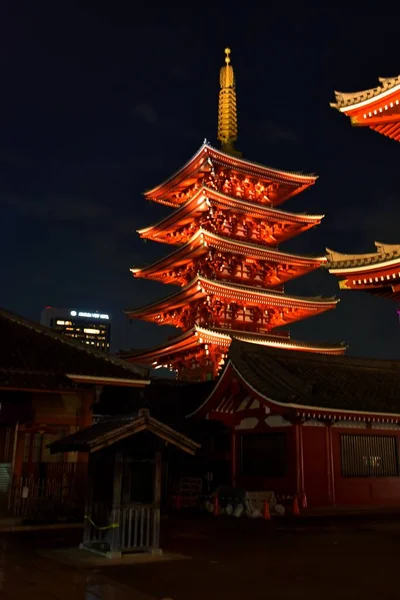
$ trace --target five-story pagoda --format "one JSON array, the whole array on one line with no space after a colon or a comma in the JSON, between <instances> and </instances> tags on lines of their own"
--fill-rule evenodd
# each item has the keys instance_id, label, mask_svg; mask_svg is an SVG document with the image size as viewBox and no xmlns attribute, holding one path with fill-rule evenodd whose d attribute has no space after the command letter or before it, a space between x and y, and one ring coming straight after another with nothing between
<instances>
[{"instance_id":1,"label":"five-story pagoda","mask_svg":"<svg viewBox=\"0 0 400 600\"><path fill-rule=\"evenodd\" d=\"M277 249L279 244L319 224L324 215L295 214L278 208L286 201L315 183L316 176L281 171L244 160L234 146L237 136L237 116L234 72L230 60L230 50L226 49L225 65L221 67L218 122L218 137L222 146L220 151L205 141L190 161L165 182L145 194L147 199L167 205L174 209L171 215L159 222L138 232L142 238L169 244L175 248L168 256L146 267L131 269L133 275L179 286L178 291L154 304L125 312L130 319L143 319L162 325L174 325L182 331L175 337L155 348L124 354L128 360L154 366L166 366L185 379L203 379L215 377L224 361L232 338L269 346L322 353L341 354L346 348L342 345L324 345L293 341L288 332L278 328L334 308L338 301L333 298L291 296L284 293L284 283L318 268L326 262L326 257L309 257L288 253Z\"/></svg>"}]
</instances>

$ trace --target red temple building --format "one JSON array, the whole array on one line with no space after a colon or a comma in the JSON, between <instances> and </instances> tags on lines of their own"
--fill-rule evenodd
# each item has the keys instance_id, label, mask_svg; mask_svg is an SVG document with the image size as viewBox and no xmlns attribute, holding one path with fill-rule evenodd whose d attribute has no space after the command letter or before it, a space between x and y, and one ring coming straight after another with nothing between
<instances>
[{"instance_id":1,"label":"red temple building","mask_svg":"<svg viewBox=\"0 0 400 600\"><path fill-rule=\"evenodd\" d=\"M350 118L353 126L363 126L369 127L377 132L398 142L400 141L400 74L399 76L390 78L380 78L379 81L381 85L374 88L354 93L349 93L335 92L336 102L331 104L332 107L337 109Z\"/></svg>"},{"instance_id":2,"label":"red temple building","mask_svg":"<svg viewBox=\"0 0 400 600\"><path fill-rule=\"evenodd\" d=\"M169 255L146 267L131 269L134 277L151 279L180 287L177 292L151 305L125 312L130 318L142 319L162 325L173 325L182 332L159 347L123 355L133 362L166 367L177 372L182 379L205 379L215 377L225 360L232 338L268 346L331 354L342 354L346 348L341 344L334 345L314 344L291 340L289 332L279 328L334 308L338 301L334 298L304 298L283 293L285 283L319 268L327 262L326 256L312 257L293 254L280 250L278 245L319 224L324 215L296 214L280 208L286 201L313 185L318 177L274 169L243 159L234 146L237 136L237 116L234 72L230 62L230 50L226 49L225 65L221 68L218 122L218 137L222 147L218 150L205 141L198 151L184 166L168 179L144 195L148 200L166 205L174 209L170 215L159 222L138 232L142 238L172 245L174 249Z\"/></svg>"},{"instance_id":3,"label":"red temple building","mask_svg":"<svg viewBox=\"0 0 400 600\"><path fill-rule=\"evenodd\" d=\"M398 361L359 358L344 356L325 356L320 354L279 350L244 343L233 340L225 367L215 386L204 399L189 415L189 419L224 424L228 433L231 482L235 486L252 491L269 490L280 496L298 496L299 500L306 498L309 507L384 506L398 506L400 495L400 476L398 451L400 438L400 382Z\"/></svg>"},{"instance_id":4,"label":"red temple building","mask_svg":"<svg viewBox=\"0 0 400 600\"><path fill-rule=\"evenodd\" d=\"M383 244L375 242L377 250L375 253L353 255L339 253L327 248L329 272L340 278L339 285L340 289L353 289L366 291L380 296L398 301L400 300L400 245Z\"/></svg>"},{"instance_id":5,"label":"red temple building","mask_svg":"<svg viewBox=\"0 0 400 600\"><path fill-rule=\"evenodd\" d=\"M377 252L364 254L343 254L327 248L329 272L340 278L339 285L341 289L352 289L363 290L381 296L399 301L400 297L400 245L375 242ZM382 86L356 93L347 93L335 92L336 102L330 105L351 118L352 126L366 126L398 142L400 141L400 75L393 78L384 78L379 79Z\"/></svg>"}]
</instances>

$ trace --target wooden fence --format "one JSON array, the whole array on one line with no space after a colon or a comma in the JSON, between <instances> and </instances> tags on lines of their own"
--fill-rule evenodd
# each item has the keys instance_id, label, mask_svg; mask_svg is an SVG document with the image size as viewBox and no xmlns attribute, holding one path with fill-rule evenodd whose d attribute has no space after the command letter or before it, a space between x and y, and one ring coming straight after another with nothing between
<instances>
[{"instance_id":1,"label":"wooden fence","mask_svg":"<svg viewBox=\"0 0 400 600\"><path fill-rule=\"evenodd\" d=\"M15 517L37 521L52 521L69 520L74 517L78 518L81 513L83 517L84 491L86 479L86 464L66 463L59 465L50 463L56 469L49 469L45 478L34 475L23 477L13 477L8 494L8 512Z\"/></svg>"}]
</instances>

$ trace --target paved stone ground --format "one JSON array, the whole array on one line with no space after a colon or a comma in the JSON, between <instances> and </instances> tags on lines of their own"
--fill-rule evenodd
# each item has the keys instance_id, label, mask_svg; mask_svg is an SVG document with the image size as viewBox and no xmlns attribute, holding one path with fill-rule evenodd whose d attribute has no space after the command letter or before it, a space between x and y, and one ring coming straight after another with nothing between
<instances>
[{"instance_id":1,"label":"paved stone ground","mask_svg":"<svg viewBox=\"0 0 400 600\"><path fill-rule=\"evenodd\" d=\"M191 560L121 566L109 566L92 570L80 570L40 556L36 551L45 547L71 546L79 542L70 531L43 536L11 534L0 539L0 575L3 597L9 600L150 600L168 598L175 600L224 600L277 598L303 600L348 598L355 599L396 599L400 597L398 578L398 561L400 537L400 519L389 516L377 519L366 516L359 518L349 516L341 519L326 518L269 524L259 520L212 519L171 519L163 523L164 547L171 551L191 555Z\"/></svg>"}]
</instances>

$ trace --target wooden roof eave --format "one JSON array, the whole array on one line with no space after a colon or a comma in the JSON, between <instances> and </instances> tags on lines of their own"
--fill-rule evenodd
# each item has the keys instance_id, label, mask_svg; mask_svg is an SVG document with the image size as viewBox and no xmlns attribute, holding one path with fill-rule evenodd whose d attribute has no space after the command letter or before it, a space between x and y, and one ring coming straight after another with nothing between
<instances>
[{"instance_id":1,"label":"wooden roof eave","mask_svg":"<svg viewBox=\"0 0 400 600\"><path fill-rule=\"evenodd\" d=\"M375 241L374 243L377 249L375 253L353 254L345 254L326 248L327 256L326 268L333 274L350 275L362 272L366 273L370 270L377 271L391 267L396 267L400 268L400 244L388 244Z\"/></svg>"},{"instance_id":2,"label":"wooden roof eave","mask_svg":"<svg viewBox=\"0 0 400 600\"><path fill-rule=\"evenodd\" d=\"M150 379L138 379L122 378L110 377L92 376L76 374L66 374L67 378L77 383L87 384L102 385L106 385L120 387L145 387L150 384Z\"/></svg>"},{"instance_id":3,"label":"wooden roof eave","mask_svg":"<svg viewBox=\"0 0 400 600\"><path fill-rule=\"evenodd\" d=\"M328 271L332 274L348 277L355 276L353 277L359 276L366 277L370 274L374 277L379 276L380 271L392 268L394 270L400 269L400 257L395 257L397 258L383 260L380 262L361 264L362 259L354 259L354 263L347 266L341 265L339 267L340 263L336 266L328 266Z\"/></svg>"},{"instance_id":4,"label":"wooden roof eave","mask_svg":"<svg viewBox=\"0 0 400 600\"><path fill-rule=\"evenodd\" d=\"M175 293L151 304L141 308L125 311L128 318L143 318L164 310L173 310L185 305L197 296L220 293L228 298L232 299L235 292L240 295L247 295L254 298L255 305L265 302L265 305L278 306L279 308L290 307L295 307L312 310L318 309L323 310L327 310L336 306L339 301L337 298L309 298L289 295L267 290L252 289L246 286L242 286L224 282L216 282L197 275L189 284ZM201 287L203 285L218 289L213 289L202 292Z\"/></svg>"},{"instance_id":5,"label":"wooden roof eave","mask_svg":"<svg viewBox=\"0 0 400 600\"><path fill-rule=\"evenodd\" d=\"M146 361L154 357L155 362L157 362L155 357L163 356L176 353L182 350L190 349L198 344L199 339L195 328L192 329L173 338L167 342L162 343L154 347L136 351L132 353L126 352L120 355L126 360L130 360L140 362L142 360Z\"/></svg>"},{"instance_id":6,"label":"wooden roof eave","mask_svg":"<svg viewBox=\"0 0 400 600\"><path fill-rule=\"evenodd\" d=\"M48 444L52 453L63 452L67 448L73 447L76 451L80 451L92 453L98 451L139 433L143 431L149 431L166 442L175 446L189 454L194 455L196 450L200 448L200 444L150 416L149 411L141 409L137 417L123 425L106 433L102 434L90 440L72 445L69 441L74 439L75 433L54 443L54 451L51 448L53 444ZM89 430L96 426L95 425L87 428Z\"/></svg>"},{"instance_id":7,"label":"wooden roof eave","mask_svg":"<svg viewBox=\"0 0 400 600\"><path fill-rule=\"evenodd\" d=\"M325 215L321 214L312 215L305 213L297 214L281 210L227 195L204 186L202 186L188 201L176 208L174 212L153 225L137 230L137 233L143 238L156 237L157 231L165 231L178 224L183 219L188 217L199 209L199 200L203 195L204 201L208 200L216 206L220 205L228 210L237 210L261 219L312 227L320 223Z\"/></svg>"},{"instance_id":8,"label":"wooden roof eave","mask_svg":"<svg viewBox=\"0 0 400 600\"><path fill-rule=\"evenodd\" d=\"M371 117L367 116L365 119L363 115L358 115L350 116L352 125L356 127L365 126L369 127L374 128L381 126L385 124L393 124L393 131L397 125L400 121L400 113L396 114L392 114L384 115L379 113Z\"/></svg>"},{"instance_id":9,"label":"wooden roof eave","mask_svg":"<svg viewBox=\"0 0 400 600\"><path fill-rule=\"evenodd\" d=\"M67 336L63 335L51 328L24 318L3 308L0 308L0 317L4 317L35 332L44 334L48 338L57 340L64 346L71 347L83 354L87 354L102 360L103 362L112 364L116 366L121 367L125 370L127 379L131 373L132 378L137 379L140 374L135 366L127 364L118 357L111 354L106 354L99 350L89 347L74 339Z\"/></svg>"},{"instance_id":10,"label":"wooden roof eave","mask_svg":"<svg viewBox=\"0 0 400 600\"><path fill-rule=\"evenodd\" d=\"M186 263L194 253L198 251L203 247L205 253L209 247L217 248L218 243L229 246L227 252L231 252L249 258L256 258L260 260L270 260L295 266L302 266L312 268L317 268L328 262L326 256L315 257L298 255L284 252L267 247L266 246L225 237L219 236L204 229L200 228L187 243L181 246L166 256L146 267L129 269L135 277L146 277L164 270L168 269L171 264L178 264L184 257Z\"/></svg>"},{"instance_id":11,"label":"wooden roof eave","mask_svg":"<svg viewBox=\"0 0 400 600\"><path fill-rule=\"evenodd\" d=\"M186 179L192 172L200 168L205 159L210 157L219 160L229 168L236 168L240 171L248 172L251 175L256 176L281 183L286 183L298 187L304 188L314 184L317 178L317 175L305 175L298 173L282 171L268 167L227 154L213 147L205 140L200 148L184 166L163 182L154 188L145 192L145 197L150 200L156 200L159 198L175 185Z\"/></svg>"},{"instance_id":12,"label":"wooden roof eave","mask_svg":"<svg viewBox=\"0 0 400 600\"><path fill-rule=\"evenodd\" d=\"M264 335L253 335L249 332L236 330L218 330L206 329L196 326L190 330L174 338L165 344L165 342L155 347L132 353L124 353L122 356L127 360L131 360L139 363L142 361L147 364L150 360L155 364L162 363L169 356L178 354L184 351L194 349L199 343L212 343L228 348L233 338L249 343L268 346L274 348L290 350L296 350L302 352L313 352L336 355L343 354L347 348L345 344L320 345L301 342L283 337L273 333Z\"/></svg>"},{"instance_id":13,"label":"wooden roof eave","mask_svg":"<svg viewBox=\"0 0 400 600\"><path fill-rule=\"evenodd\" d=\"M133 427L127 426L111 435L104 436L104 438L99 440L94 444L90 446L90 453L95 452L143 431L149 431L166 442L176 447L189 454L194 455L200 445L184 435L179 433L170 427L149 416L145 416L137 418L137 424Z\"/></svg>"},{"instance_id":14,"label":"wooden roof eave","mask_svg":"<svg viewBox=\"0 0 400 600\"><path fill-rule=\"evenodd\" d=\"M354 111L376 104L398 92L400 92L400 75L392 78L379 78L379 80L383 85L357 92L343 92L335 91L336 102L329 105L333 108L345 113Z\"/></svg>"},{"instance_id":15,"label":"wooden roof eave","mask_svg":"<svg viewBox=\"0 0 400 600\"><path fill-rule=\"evenodd\" d=\"M216 409L227 386L226 384L232 382L232 376L237 377L245 389L257 400L268 407L273 413L282 415L295 413L298 417L307 415L311 418L342 420L368 420L389 421L394 420L400 422L400 413L388 413L368 411L350 410L339 408L333 408L321 407L314 405L301 404L290 402L281 402L266 396L249 383L235 366L231 358L226 365L215 387L202 404L192 413L186 416L187 419L204 417L211 412Z\"/></svg>"}]
</instances>

